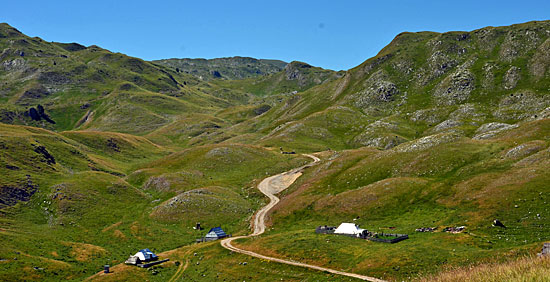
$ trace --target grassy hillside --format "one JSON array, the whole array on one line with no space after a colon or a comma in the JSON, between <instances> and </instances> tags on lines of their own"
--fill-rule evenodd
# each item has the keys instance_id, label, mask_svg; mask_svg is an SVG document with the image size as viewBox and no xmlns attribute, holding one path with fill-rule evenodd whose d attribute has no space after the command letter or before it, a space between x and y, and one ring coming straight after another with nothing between
<instances>
[{"instance_id":1,"label":"grassy hillside","mask_svg":"<svg viewBox=\"0 0 550 282\"><path fill-rule=\"evenodd\" d=\"M206 227L221 226L230 233L242 232L248 228L248 216L264 202L253 186L261 178L302 164L306 159L283 155L258 147L237 145L197 147L174 153L142 137L119 133L86 131L70 131L59 134L40 128L0 124L0 141L4 149L0 155L0 171L4 176L0 181L1 225L2 255L0 278L5 281L24 279L53 280L64 279L79 280L96 272L100 265L120 263L137 250L146 246L158 251L168 250L191 243L206 232L195 232L191 227L198 221Z\"/></svg>"},{"instance_id":2,"label":"grassy hillside","mask_svg":"<svg viewBox=\"0 0 550 282\"><path fill-rule=\"evenodd\" d=\"M114 53L96 46L83 46L76 43L62 43L46 42L39 38L30 38L6 24L0 24L0 79L2 83L0 87L0 119L3 123L35 126L54 130L91 129L105 131L114 131L142 135L170 124L182 114L210 114L227 107L247 103L249 99L248 95L233 90L209 86L193 76L158 65L118 53ZM33 111L41 113L33 115Z\"/></svg>"},{"instance_id":3,"label":"grassy hillside","mask_svg":"<svg viewBox=\"0 0 550 282\"><path fill-rule=\"evenodd\" d=\"M489 27L469 32L453 32L443 33L425 32L400 34L376 56L349 71L341 78L290 96L259 118L247 121L234 130L240 133L260 133L262 139L258 142L272 146L290 144L304 150L333 148L346 149L370 146L387 149L417 138L452 131L466 137L485 138L479 131L499 129L486 124L494 122L509 124L548 116L546 109L550 106L548 91L550 82L548 68L550 62L547 57L549 40L550 23L546 21L521 24L505 27Z\"/></svg>"},{"instance_id":4,"label":"grassy hillside","mask_svg":"<svg viewBox=\"0 0 550 282\"><path fill-rule=\"evenodd\" d=\"M386 278L404 279L438 271L445 265L464 265L481 261L503 261L521 254L535 254L550 235L550 229L545 222L550 213L546 204L550 189L548 185L548 131L544 129L550 124L549 119L529 122L487 140L473 140L461 137L442 143L434 143L411 141L386 151L370 148L325 153L325 161L315 169L307 172L295 185L285 192L280 204L272 215L272 229L260 239L241 242L245 248L301 261L307 261L338 269ZM410 239L392 245L336 236L314 234L314 229L320 225L337 225L342 222L355 222L364 228L377 232L409 234ZM466 226L465 232L457 234L442 232L444 227ZM421 233L414 230L423 227L437 227L435 232ZM507 228L492 227L493 219L499 219Z\"/></svg>"}]
</instances>

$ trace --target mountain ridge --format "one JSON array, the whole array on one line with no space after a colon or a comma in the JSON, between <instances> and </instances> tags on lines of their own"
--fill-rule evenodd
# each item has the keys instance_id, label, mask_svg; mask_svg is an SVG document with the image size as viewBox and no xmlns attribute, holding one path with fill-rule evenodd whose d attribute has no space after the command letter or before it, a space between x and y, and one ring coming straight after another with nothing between
<instances>
[{"instance_id":1,"label":"mountain ridge","mask_svg":"<svg viewBox=\"0 0 550 282\"><path fill-rule=\"evenodd\" d=\"M202 80L221 79L241 79L260 76L267 75L281 71L287 63L279 60L265 59L259 59L248 57L235 56L233 57L226 57L209 59L197 58L177 58L154 60L152 62L170 67L177 70L179 72L183 72L191 74Z\"/></svg>"}]
</instances>

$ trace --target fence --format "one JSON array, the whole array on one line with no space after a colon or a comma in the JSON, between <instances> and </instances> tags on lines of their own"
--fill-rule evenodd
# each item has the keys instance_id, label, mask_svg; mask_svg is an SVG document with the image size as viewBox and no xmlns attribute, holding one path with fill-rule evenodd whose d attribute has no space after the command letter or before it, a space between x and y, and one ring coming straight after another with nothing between
<instances>
[{"instance_id":1,"label":"fence","mask_svg":"<svg viewBox=\"0 0 550 282\"><path fill-rule=\"evenodd\" d=\"M315 233L320 234L331 234L359 238L377 242L389 243L393 244L407 239L409 238L407 234L380 233L374 234L366 230L365 230L360 234L335 234L336 227L332 226L328 226L319 226L315 229ZM381 237L395 237L391 239L379 238Z\"/></svg>"},{"instance_id":2,"label":"fence","mask_svg":"<svg viewBox=\"0 0 550 282\"><path fill-rule=\"evenodd\" d=\"M315 229L315 232L319 234L334 234L336 227L334 226L328 226L324 225L326 226L320 226Z\"/></svg>"},{"instance_id":3,"label":"fence","mask_svg":"<svg viewBox=\"0 0 550 282\"><path fill-rule=\"evenodd\" d=\"M384 233L380 233L373 236L370 236L366 238L368 240L378 242L391 243L391 244L399 242L405 240L409 238L407 234L396 234ZM390 237L396 237L392 239L386 239L377 237L377 236Z\"/></svg>"}]
</instances>

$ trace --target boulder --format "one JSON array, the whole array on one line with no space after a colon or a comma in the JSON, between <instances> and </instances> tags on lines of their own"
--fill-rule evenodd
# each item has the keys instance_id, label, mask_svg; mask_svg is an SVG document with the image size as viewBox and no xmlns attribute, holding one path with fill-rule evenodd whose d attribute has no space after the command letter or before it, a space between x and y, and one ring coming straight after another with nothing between
<instances>
[{"instance_id":1,"label":"boulder","mask_svg":"<svg viewBox=\"0 0 550 282\"><path fill-rule=\"evenodd\" d=\"M460 70L445 78L436 88L434 93L434 97L438 100L438 104L447 105L453 105L461 103L465 101L470 97L470 93L474 90L475 85L474 84L474 75L470 71L466 70Z\"/></svg>"}]
</instances>

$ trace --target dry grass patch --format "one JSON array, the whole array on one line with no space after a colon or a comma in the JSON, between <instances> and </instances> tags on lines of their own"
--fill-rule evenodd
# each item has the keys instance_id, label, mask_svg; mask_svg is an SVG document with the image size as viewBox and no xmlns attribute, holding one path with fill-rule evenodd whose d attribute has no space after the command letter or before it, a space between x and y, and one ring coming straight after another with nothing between
<instances>
[{"instance_id":1,"label":"dry grass patch","mask_svg":"<svg viewBox=\"0 0 550 282\"><path fill-rule=\"evenodd\" d=\"M433 276L429 276L418 280L420 281L455 282L469 281L476 282L494 282L517 281L550 281L550 257L542 258L526 257L518 260L500 264L486 264L475 266L456 268L450 270Z\"/></svg>"},{"instance_id":2,"label":"dry grass patch","mask_svg":"<svg viewBox=\"0 0 550 282\"><path fill-rule=\"evenodd\" d=\"M118 221L120 222L117 222L103 229L102 232L106 232L118 227L122 224L122 221Z\"/></svg>"},{"instance_id":3,"label":"dry grass patch","mask_svg":"<svg viewBox=\"0 0 550 282\"><path fill-rule=\"evenodd\" d=\"M127 239L126 235L119 230L118 229L113 232L114 237L118 238L119 239L125 240Z\"/></svg>"},{"instance_id":4,"label":"dry grass patch","mask_svg":"<svg viewBox=\"0 0 550 282\"><path fill-rule=\"evenodd\" d=\"M107 251L103 248L99 246L94 245L85 243L69 242L62 242L63 245L69 246L73 249L70 254L78 261L83 262L89 261L96 257L100 257L106 255Z\"/></svg>"}]
</instances>

